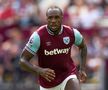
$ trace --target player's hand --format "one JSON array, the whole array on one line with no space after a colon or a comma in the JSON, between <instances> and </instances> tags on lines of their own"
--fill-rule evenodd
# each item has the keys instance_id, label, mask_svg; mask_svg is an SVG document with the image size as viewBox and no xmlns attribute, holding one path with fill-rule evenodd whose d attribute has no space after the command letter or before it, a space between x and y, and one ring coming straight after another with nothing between
<instances>
[{"instance_id":1,"label":"player's hand","mask_svg":"<svg viewBox=\"0 0 108 90\"><path fill-rule=\"evenodd\" d=\"M78 76L81 83L84 83L86 81L87 77L87 75L85 71L84 70L80 70L79 72L79 76Z\"/></svg>"},{"instance_id":2,"label":"player's hand","mask_svg":"<svg viewBox=\"0 0 108 90\"><path fill-rule=\"evenodd\" d=\"M46 79L47 81L52 82L50 81L54 80L55 76L55 74L54 70L47 68L41 68L40 73L39 71L39 75Z\"/></svg>"}]
</instances>

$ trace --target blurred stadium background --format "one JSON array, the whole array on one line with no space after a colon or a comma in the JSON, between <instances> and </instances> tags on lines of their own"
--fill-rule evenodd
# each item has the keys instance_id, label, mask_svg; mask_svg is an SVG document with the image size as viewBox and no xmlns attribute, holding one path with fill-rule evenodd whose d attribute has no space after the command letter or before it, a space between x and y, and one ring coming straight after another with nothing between
<instances>
[{"instance_id":1,"label":"blurred stadium background","mask_svg":"<svg viewBox=\"0 0 108 90\"><path fill-rule=\"evenodd\" d=\"M37 77L34 76L28 73L21 70L18 63L19 58L22 50L28 40L31 33L35 30L40 26L44 24L46 24L45 15L46 10L50 5L54 5L54 4L62 8L62 9L64 13L64 18L63 23L71 26L78 29L84 36L85 38L88 50L86 69L88 77L87 82L81 85L82 86L82 90L108 90L108 0L0 0L0 90L39 90ZM76 47L73 47L72 54L72 56L76 64L79 65L79 61L80 59L79 54ZM33 58L31 62L33 64L39 64L36 62L38 61Z\"/></svg>"}]
</instances>

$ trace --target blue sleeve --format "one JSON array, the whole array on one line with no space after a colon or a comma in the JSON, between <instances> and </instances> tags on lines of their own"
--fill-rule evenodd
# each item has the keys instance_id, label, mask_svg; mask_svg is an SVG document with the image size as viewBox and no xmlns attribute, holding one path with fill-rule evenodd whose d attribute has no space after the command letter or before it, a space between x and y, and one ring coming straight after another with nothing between
<instances>
[{"instance_id":1,"label":"blue sleeve","mask_svg":"<svg viewBox=\"0 0 108 90\"><path fill-rule=\"evenodd\" d=\"M74 30L75 40L74 44L77 46L78 46L82 43L83 37L80 32L76 29L72 29Z\"/></svg>"},{"instance_id":2,"label":"blue sleeve","mask_svg":"<svg viewBox=\"0 0 108 90\"><path fill-rule=\"evenodd\" d=\"M40 38L37 32L34 32L31 36L25 47L25 49L32 53L34 56L35 54L38 50L40 46Z\"/></svg>"}]
</instances>

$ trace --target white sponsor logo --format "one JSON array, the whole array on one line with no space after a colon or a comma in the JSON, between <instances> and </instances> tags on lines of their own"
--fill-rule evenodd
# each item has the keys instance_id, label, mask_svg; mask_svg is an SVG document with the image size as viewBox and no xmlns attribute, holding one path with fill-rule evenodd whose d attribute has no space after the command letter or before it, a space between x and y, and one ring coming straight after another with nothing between
<instances>
[{"instance_id":1,"label":"white sponsor logo","mask_svg":"<svg viewBox=\"0 0 108 90\"><path fill-rule=\"evenodd\" d=\"M58 49L54 49L50 51L44 50L44 54L47 55L51 55L64 54L68 54L70 48L60 49L56 48Z\"/></svg>"},{"instance_id":2,"label":"white sponsor logo","mask_svg":"<svg viewBox=\"0 0 108 90\"><path fill-rule=\"evenodd\" d=\"M70 38L69 37L65 37L64 36L63 41L66 45L69 44L70 40Z\"/></svg>"}]
</instances>

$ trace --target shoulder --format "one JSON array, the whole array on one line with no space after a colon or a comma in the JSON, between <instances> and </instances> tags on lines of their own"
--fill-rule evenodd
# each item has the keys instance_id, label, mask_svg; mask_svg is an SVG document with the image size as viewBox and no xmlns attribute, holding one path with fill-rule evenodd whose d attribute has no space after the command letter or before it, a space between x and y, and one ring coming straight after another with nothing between
<instances>
[{"instance_id":1,"label":"shoulder","mask_svg":"<svg viewBox=\"0 0 108 90\"><path fill-rule=\"evenodd\" d=\"M74 34L74 28L71 27L66 25L63 25L63 29L67 32L73 34Z\"/></svg>"},{"instance_id":2,"label":"shoulder","mask_svg":"<svg viewBox=\"0 0 108 90\"><path fill-rule=\"evenodd\" d=\"M45 30L47 25L43 25L41 26L38 28L37 28L36 32L38 33L44 31Z\"/></svg>"},{"instance_id":3,"label":"shoulder","mask_svg":"<svg viewBox=\"0 0 108 90\"><path fill-rule=\"evenodd\" d=\"M46 29L47 25L43 25L39 27L34 31L40 36L43 35L46 31Z\"/></svg>"},{"instance_id":4,"label":"shoulder","mask_svg":"<svg viewBox=\"0 0 108 90\"><path fill-rule=\"evenodd\" d=\"M64 29L69 31L74 32L74 28L70 26L64 25L63 26Z\"/></svg>"},{"instance_id":5,"label":"shoulder","mask_svg":"<svg viewBox=\"0 0 108 90\"><path fill-rule=\"evenodd\" d=\"M64 29L72 30L72 28L70 26L64 25L63 26Z\"/></svg>"},{"instance_id":6,"label":"shoulder","mask_svg":"<svg viewBox=\"0 0 108 90\"><path fill-rule=\"evenodd\" d=\"M74 35L75 34L81 34L79 30L75 28L73 28Z\"/></svg>"}]
</instances>

